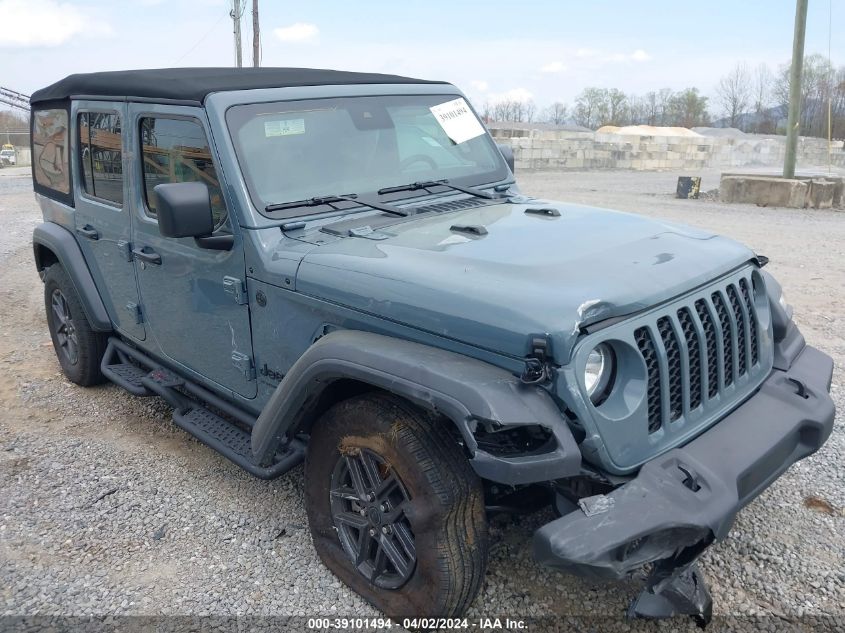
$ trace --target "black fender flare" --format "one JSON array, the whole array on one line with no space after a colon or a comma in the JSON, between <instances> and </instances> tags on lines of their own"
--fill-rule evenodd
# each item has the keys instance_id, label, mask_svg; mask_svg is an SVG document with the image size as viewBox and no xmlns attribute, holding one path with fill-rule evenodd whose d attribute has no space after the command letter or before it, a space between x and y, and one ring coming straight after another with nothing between
<instances>
[{"instance_id":1,"label":"black fender flare","mask_svg":"<svg viewBox=\"0 0 845 633\"><path fill-rule=\"evenodd\" d=\"M499 367L456 353L392 337L357 330L341 330L329 333L313 344L296 362L280 383L264 408L254 426L251 439L253 456L260 464L270 461L277 448L288 439L298 421L298 413L336 379L354 379L404 397L425 409L443 414L457 425L470 456L470 463L481 477L511 485L552 480L578 474L581 464L581 454L563 415L547 392L536 386L523 384L518 377ZM473 433L478 421L491 421L505 426L524 425L540 425L551 430L557 445L548 452L514 457L498 457L479 449Z\"/></svg>"},{"instance_id":2,"label":"black fender flare","mask_svg":"<svg viewBox=\"0 0 845 633\"><path fill-rule=\"evenodd\" d=\"M114 329L81 250L73 234L65 228L55 223L47 222L37 226L33 233L33 246L36 268L41 275L50 263L44 261L42 248L50 250L68 274L80 299L87 318L93 330L106 333Z\"/></svg>"}]
</instances>

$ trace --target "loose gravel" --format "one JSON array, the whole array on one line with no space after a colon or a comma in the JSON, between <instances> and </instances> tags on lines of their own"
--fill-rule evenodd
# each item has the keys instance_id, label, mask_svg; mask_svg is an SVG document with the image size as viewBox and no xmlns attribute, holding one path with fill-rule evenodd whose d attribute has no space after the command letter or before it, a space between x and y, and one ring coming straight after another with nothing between
<instances>
[{"instance_id":1,"label":"loose gravel","mask_svg":"<svg viewBox=\"0 0 845 633\"><path fill-rule=\"evenodd\" d=\"M256 480L172 425L168 408L160 400L134 398L111 384L84 390L64 381L54 356L43 314L42 286L31 262L30 233L40 217L25 170L0 173L0 391L0 615L184 615L253 616L379 615L320 565L312 547L303 506L301 468L271 482ZM727 628L771 630L797 626L803 630L841 630L845 625L845 434L839 421L830 440L820 452L795 466L741 514L728 538L705 552L701 565L711 587L716 615L736 617ZM783 281L807 341L832 354L837 365L832 392L840 411L845 409L845 329L845 212L772 209L673 199L675 174L615 172L521 174L522 189L533 194L628 210L713 229L736 237L772 258L771 271ZM494 525L491 567L469 617L607 617L598 628L624 626L619 619L638 590L638 584L590 582L542 569L531 559L529 535L551 515L543 514ZM659 624L659 630L679 630L686 624ZM715 174L704 174L710 188L718 185ZM637 624L631 628L653 630L648 624Z\"/></svg>"}]
</instances>

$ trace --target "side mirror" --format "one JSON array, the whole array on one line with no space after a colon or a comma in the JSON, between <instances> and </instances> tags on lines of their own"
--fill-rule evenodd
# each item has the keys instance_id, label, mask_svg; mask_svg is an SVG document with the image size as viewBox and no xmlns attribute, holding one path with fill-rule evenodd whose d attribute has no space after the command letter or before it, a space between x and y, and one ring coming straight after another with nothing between
<instances>
[{"instance_id":1,"label":"side mirror","mask_svg":"<svg viewBox=\"0 0 845 633\"><path fill-rule=\"evenodd\" d=\"M214 229L214 223L208 187L204 183L196 182L158 184L154 188L157 204L156 212L159 230L162 236L176 238L210 236Z\"/></svg>"},{"instance_id":2,"label":"side mirror","mask_svg":"<svg viewBox=\"0 0 845 633\"><path fill-rule=\"evenodd\" d=\"M509 167L512 173L515 173L514 159L514 155L512 147L510 145L497 143L497 146L505 161Z\"/></svg>"}]
</instances>

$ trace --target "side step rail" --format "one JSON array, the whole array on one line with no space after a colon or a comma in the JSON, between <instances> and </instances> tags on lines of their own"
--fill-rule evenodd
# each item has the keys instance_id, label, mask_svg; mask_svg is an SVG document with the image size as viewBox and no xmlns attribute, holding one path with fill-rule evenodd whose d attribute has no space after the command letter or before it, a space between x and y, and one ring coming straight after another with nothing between
<instances>
[{"instance_id":1,"label":"side step rail","mask_svg":"<svg viewBox=\"0 0 845 633\"><path fill-rule=\"evenodd\" d=\"M271 479L279 476L301 463L305 456L305 443L295 438L275 455L272 464L263 467L253 460L249 430L255 424L255 418L208 390L179 376L161 365L142 352L111 336L101 365L101 370L106 378L137 396L160 396L174 409L173 418L175 424L255 476L264 479ZM235 419L235 423L223 416Z\"/></svg>"}]
</instances>

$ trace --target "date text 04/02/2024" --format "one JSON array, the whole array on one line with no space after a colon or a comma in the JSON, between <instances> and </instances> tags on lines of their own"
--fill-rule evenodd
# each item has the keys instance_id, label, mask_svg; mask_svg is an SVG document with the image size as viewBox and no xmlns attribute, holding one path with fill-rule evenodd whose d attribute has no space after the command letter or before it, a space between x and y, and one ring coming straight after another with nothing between
<instances>
[{"instance_id":1,"label":"date text 04/02/2024","mask_svg":"<svg viewBox=\"0 0 845 633\"><path fill-rule=\"evenodd\" d=\"M524 620L493 617L495 618L480 618L476 620L465 618L406 618L402 620L402 627L410 630L421 629L468 629L491 630L523 630L526 626ZM318 630L336 629L340 630L349 629L371 629L375 631L392 629L395 623L388 618L308 618L307 629Z\"/></svg>"}]
</instances>

